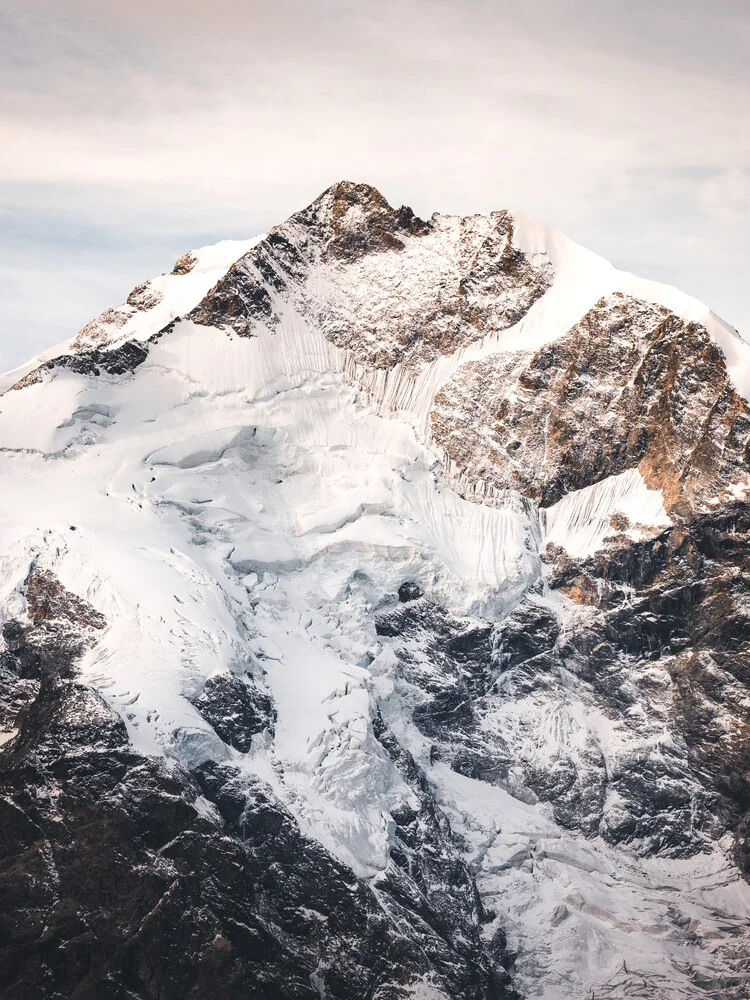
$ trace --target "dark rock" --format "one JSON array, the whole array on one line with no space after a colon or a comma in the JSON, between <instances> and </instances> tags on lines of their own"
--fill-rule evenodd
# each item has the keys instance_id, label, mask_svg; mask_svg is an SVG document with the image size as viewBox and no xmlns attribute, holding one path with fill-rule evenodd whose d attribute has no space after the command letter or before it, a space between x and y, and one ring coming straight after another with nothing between
<instances>
[{"instance_id":1,"label":"dark rock","mask_svg":"<svg viewBox=\"0 0 750 1000\"><path fill-rule=\"evenodd\" d=\"M127 341L120 346L109 350L101 349L86 350L53 358L35 369L12 386L13 389L21 389L26 386L41 381L45 373L53 371L57 368L66 368L79 374L97 376L102 374L121 375L132 373L145 361L148 355L148 345L135 341Z\"/></svg>"},{"instance_id":2,"label":"dark rock","mask_svg":"<svg viewBox=\"0 0 750 1000\"><path fill-rule=\"evenodd\" d=\"M404 582L399 588L398 593L399 601L403 603L416 600L422 597L423 593L420 587L415 583L411 581Z\"/></svg>"},{"instance_id":3,"label":"dark rock","mask_svg":"<svg viewBox=\"0 0 750 1000\"><path fill-rule=\"evenodd\" d=\"M198 696L192 699L194 705L225 743L242 752L250 751L253 736L265 731L273 735L276 713L270 696L259 688L258 684L249 676L238 676L232 673L220 673L209 678Z\"/></svg>"},{"instance_id":4,"label":"dark rock","mask_svg":"<svg viewBox=\"0 0 750 1000\"><path fill-rule=\"evenodd\" d=\"M275 318L275 310L261 271L250 255L246 255L233 265L204 300L189 313L187 318L200 325L209 326L229 327L242 336L251 336L253 324L257 322L271 323Z\"/></svg>"}]
</instances>

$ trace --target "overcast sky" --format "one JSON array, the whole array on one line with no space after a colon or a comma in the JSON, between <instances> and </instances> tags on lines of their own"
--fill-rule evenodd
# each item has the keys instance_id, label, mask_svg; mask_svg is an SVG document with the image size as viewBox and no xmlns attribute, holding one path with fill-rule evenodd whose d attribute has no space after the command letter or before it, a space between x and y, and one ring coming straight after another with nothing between
<instances>
[{"instance_id":1,"label":"overcast sky","mask_svg":"<svg viewBox=\"0 0 750 1000\"><path fill-rule=\"evenodd\" d=\"M70 335L105 306L121 301L136 282L167 269L183 250L225 238L248 237L282 220L339 178L374 183L393 204L410 204L419 214L484 212L501 207L523 208L623 267L674 284L703 299L746 336L750 336L750 9L746 0L486 0L359 0L200 0L0 0L0 135L0 370Z\"/></svg>"}]
</instances>

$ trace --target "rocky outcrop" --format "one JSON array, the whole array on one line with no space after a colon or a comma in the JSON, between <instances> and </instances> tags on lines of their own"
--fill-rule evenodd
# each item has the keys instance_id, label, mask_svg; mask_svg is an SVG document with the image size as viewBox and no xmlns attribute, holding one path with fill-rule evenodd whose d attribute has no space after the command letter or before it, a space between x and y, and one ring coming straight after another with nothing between
<instances>
[{"instance_id":1,"label":"rocky outcrop","mask_svg":"<svg viewBox=\"0 0 750 1000\"><path fill-rule=\"evenodd\" d=\"M311 224L324 227L325 255L345 261L352 261L373 253L405 250L405 237L426 235L430 230L431 224L420 219L406 205L395 211L377 190L369 185L342 182L335 185L312 205L304 217Z\"/></svg>"},{"instance_id":2,"label":"rocky outcrop","mask_svg":"<svg viewBox=\"0 0 750 1000\"><path fill-rule=\"evenodd\" d=\"M200 713L211 725L223 742L241 752L251 750L253 737L266 731L272 736L276 715L274 705L269 695L252 677L236 675L232 673L222 673L209 678L193 702Z\"/></svg>"},{"instance_id":3,"label":"rocky outcrop","mask_svg":"<svg viewBox=\"0 0 750 1000\"><path fill-rule=\"evenodd\" d=\"M177 259L171 272L172 275L182 275L190 273L196 265L198 259L196 255L193 251L188 251Z\"/></svg>"},{"instance_id":4,"label":"rocky outcrop","mask_svg":"<svg viewBox=\"0 0 750 1000\"><path fill-rule=\"evenodd\" d=\"M120 375L131 373L145 361L148 355L148 345L133 341L127 341L120 346L109 350L91 350L62 355L49 360L33 370L13 385L12 389L17 390L42 381L47 373L62 368L76 373L95 377L101 374Z\"/></svg>"},{"instance_id":5,"label":"rocky outcrop","mask_svg":"<svg viewBox=\"0 0 750 1000\"><path fill-rule=\"evenodd\" d=\"M423 697L412 713L414 724L432 743L431 759L444 760L457 772L551 804L557 823L612 842L634 845L639 852L684 855L702 851L726 829L735 831L740 845L750 798L747 735L750 718L747 690L750 647L750 513L745 503L724 512L702 516L642 543L628 542L583 561L566 560L554 566L548 585L601 609L578 625L563 627L549 602L530 596L499 624L460 621L422 599L398 606L380 617L377 631L397 651L400 678ZM543 715L560 699L596 705L613 727L636 737L612 758L594 738L568 746L545 735ZM506 710L528 698L536 703L538 736L510 725Z\"/></svg>"},{"instance_id":6,"label":"rocky outcrop","mask_svg":"<svg viewBox=\"0 0 750 1000\"><path fill-rule=\"evenodd\" d=\"M189 317L198 324L227 327L247 337L260 325L275 327L287 309L294 309L358 362L371 368L389 369L399 363L418 365L514 325L551 284L554 271L544 255L528 256L515 245L512 217L505 211L463 219L436 216L428 223L416 217L410 208L393 209L373 187L345 182L332 186L307 208L276 228L258 246L236 263Z\"/></svg>"},{"instance_id":7,"label":"rocky outcrop","mask_svg":"<svg viewBox=\"0 0 750 1000\"><path fill-rule=\"evenodd\" d=\"M138 285L131 291L126 300L127 304L140 311L147 311L153 308L161 302L164 294L153 287L149 280Z\"/></svg>"},{"instance_id":8,"label":"rocky outcrop","mask_svg":"<svg viewBox=\"0 0 750 1000\"><path fill-rule=\"evenodd\" d=\"M747 705L748 661L750 654L750 512L746 503L734 503L718 513L701 515L650 540L609 549L581 563L564 562L555 566L550 585L596 604L603 609L598 626L599 644L595 661L610 664L623 656L632 661L661 663L669 674L669 711L673 730L679 737L684 764L703 784L707 827L742 825L750 803L746 733L750 718ZM737 836L744 857L744 837Z\"/></svg>"},{"instance_id":9,"label":"rocky outcrop","mask_svg":"<svg viewBox=\"0 0 750 1000\"><path fill-rule=\"evenodd\" d=\"M683 321L665 308L616 294L599 302L569 333L533 353L497 354L463 365L437 396L431 417L434 437L468 482L488 484L497 495L514 488L546 507L567 494L637 466L649 486L663 491L667 509L681 512L734 496L733 489L749 481L750 409L731 384L723 357L703 327Z\"/></svg>"}]
</instances>

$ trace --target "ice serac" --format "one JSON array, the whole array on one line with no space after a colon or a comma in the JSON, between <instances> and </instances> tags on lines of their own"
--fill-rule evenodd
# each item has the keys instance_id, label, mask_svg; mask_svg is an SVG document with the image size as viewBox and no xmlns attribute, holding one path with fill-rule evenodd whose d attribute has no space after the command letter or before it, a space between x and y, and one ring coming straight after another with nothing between
<instances>
[{"instance_id":1,"label":"ice serac","mask_svg":"<svg viewBox=\"0 0 750 1000\"><path fill-rule=\"evenodd\" d=\"M750 993L750 784L750 347L696 299L625 273L517 211L423 220L366 185L340 182L263 237L190 252L60 346L5 377L0 405L0 603L4 648L0 655L0 949L0 993L10 998L434 1000L630 1000L746 1000Z\"/></svg>"}]
</instances>

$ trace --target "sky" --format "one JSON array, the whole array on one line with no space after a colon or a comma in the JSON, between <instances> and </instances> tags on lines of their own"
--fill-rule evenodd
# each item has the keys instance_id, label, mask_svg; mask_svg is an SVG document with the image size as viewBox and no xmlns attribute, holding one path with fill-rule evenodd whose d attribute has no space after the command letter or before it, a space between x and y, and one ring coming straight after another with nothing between
<instances>
[{"instance_id":1,"label":"sky","mask_svg":"<svg viewBox=\"0 0 750 1000\"><path fill-rule=\"evenodd\" d=\"M280 222L338 179L373 183L394 205L410 204L418 214L487 212L499 208L524 209L618 265L693 293L750 338L750 10L746 0L457 0L273 0L128 0L0 0L0 371L18 365L38 351L66 339L106 306L121 302L136 283L168 269L184 250L227 238L246 238Z\"/></svg>"}]
</instances>

